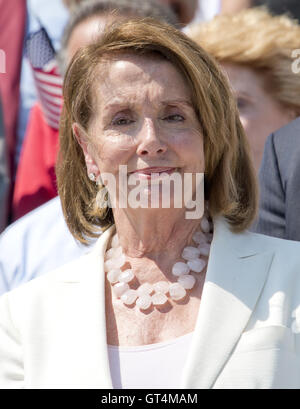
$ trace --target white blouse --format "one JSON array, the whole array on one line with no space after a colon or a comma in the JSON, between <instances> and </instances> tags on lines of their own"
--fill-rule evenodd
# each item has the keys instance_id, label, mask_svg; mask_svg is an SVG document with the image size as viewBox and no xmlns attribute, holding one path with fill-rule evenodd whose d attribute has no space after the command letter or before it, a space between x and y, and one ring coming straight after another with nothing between
<instances>
[{"instance_id":1,"label":"white blouse","mask_svg":"<svg viewBox=\"0 0 300 409\"><path fill-rule=\"evenodd\" d=\"M185 364L193 333L190 333L183 336L164 342L141 346L123 347L108 345L108 351L112 381L114 389L148 389L167 388L171 389L180 387L182 370Z\"/></svg>"}]
</instances>

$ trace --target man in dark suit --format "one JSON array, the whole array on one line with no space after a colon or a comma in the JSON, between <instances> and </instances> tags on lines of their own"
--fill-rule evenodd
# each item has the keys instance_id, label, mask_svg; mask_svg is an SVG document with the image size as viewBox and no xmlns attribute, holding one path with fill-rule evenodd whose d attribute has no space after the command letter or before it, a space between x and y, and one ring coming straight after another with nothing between
<instances>
[{"instance_id":1,"label":"man in dark suit","mask_svg":"<svg viewBox=\"0 0 300 409\"><path fill-rule=\"evenodd\" d=\"M261 6L266 6L273 15L289 14L290 17L296 19L300 22L300 4L299 0L252 0L252 7Z\"/></svg>"},{"instance_id":2,"label":"man in dark suit","mask_svg":"<svg viewBox=\"0 0 300 409\"><path fill-rule=\"evenodd\" d=\"M258 220L253 230L259 233L291 240L300 241L300 116L297 119L282 128L269 136L265 145L264 154L259 176L260 184L260 207Z\"/></svg>"}]
</instances>

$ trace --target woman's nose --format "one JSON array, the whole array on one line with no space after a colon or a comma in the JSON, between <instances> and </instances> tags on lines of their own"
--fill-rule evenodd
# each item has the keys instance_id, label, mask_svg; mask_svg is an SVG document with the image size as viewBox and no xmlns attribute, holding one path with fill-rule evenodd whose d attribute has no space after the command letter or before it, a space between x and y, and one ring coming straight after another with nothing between
<instances>
[{"instance_id":1,"label":"woman's nose","mask_svg":"<svg viewBox=\"0 0 300 409\"><path fill-rule=\"evenodd\" d=\"M142 156L153 156L160 155L165 152L166 152L167 148L165 144L160 137L160 132L156 127L152 119L146 118L142 127L140 131L138 148L137 149L137 153Z\"/></svg>"}]
</instances>

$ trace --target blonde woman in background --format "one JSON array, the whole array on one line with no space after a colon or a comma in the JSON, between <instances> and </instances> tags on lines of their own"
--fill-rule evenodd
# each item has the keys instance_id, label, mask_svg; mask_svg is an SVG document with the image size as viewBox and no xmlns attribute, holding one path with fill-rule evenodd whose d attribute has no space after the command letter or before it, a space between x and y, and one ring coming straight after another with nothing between
<instances>
[{"instance_id":1,"label":"blonde woman in background","mask_svg":"<svg viewBox=\"0 0 300 409\"><path fill-rule=\"evenodd\" d=\"M297 23L286 16L272 16L263 8L253 8L242 11L235 15L226 15L218 16L208 23L192 26L188 34L220 62L227 74L237 100L241 120L249 140L256 170L259 171L266 139L269 134L285 125L297 117L300 113L300 74L296 75L292 69L293 58L292 51L300 48L300 27Z\"/></svg>"}]
</instances>

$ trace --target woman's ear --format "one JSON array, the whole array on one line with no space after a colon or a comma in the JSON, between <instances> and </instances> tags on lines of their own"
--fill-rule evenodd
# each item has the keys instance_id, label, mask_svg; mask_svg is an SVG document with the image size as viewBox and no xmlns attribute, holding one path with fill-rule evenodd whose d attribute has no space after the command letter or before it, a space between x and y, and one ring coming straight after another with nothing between
<instances>
[{"instance_id":1,"label":"woman's ear","mask_svg":"<svg viewBox=\"0 0 300 409\"><path fill-rule=\"evenodd\" d=\"M72 126L73 134L81 148L83 152L87 169L87 171L88 175L93 174L94 174L96 178L98 178L100 174L98 167L92 155L90 153L94 151L91 148L91 144L87 132L83 129L81 125L75 122Z\"/></svg>"},{"instance_id":2,"label":"woman's ear","mask_svg":"<svg viewBox=\"0 0 300 409\"><path fill-rule=\"evenodd\" d=\"M75 122L72 126L73 134L78 143L81 147L84 153L85 156L88 151L88 136L86 132L81 126L81 125Z\"/></svg>"}]
</instances>

